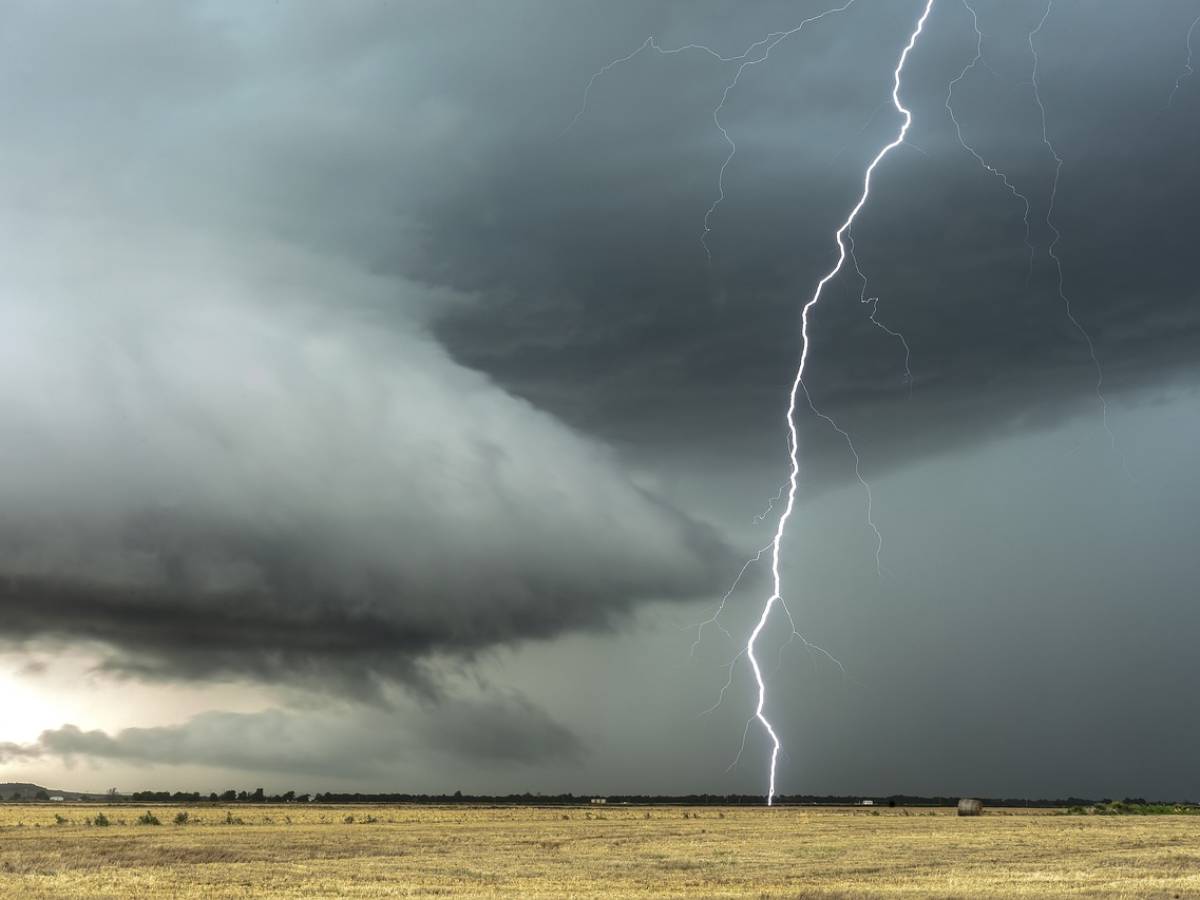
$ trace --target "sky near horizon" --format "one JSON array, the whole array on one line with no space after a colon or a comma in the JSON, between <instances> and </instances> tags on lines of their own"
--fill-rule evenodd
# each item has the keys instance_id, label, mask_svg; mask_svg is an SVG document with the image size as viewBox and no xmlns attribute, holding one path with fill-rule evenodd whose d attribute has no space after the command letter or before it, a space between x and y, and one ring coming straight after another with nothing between
<instances>
[{"instance_id":1,"label":"sky near horizon","mask_svg":"<svg viewBox=\"0 0 1200 900\"><path fill-rule=\"evenodd\" d=\"M800 347L799 310L837 257L833 234L857 199L865 165L897 132L891 73L924 3L858 0L781 41L730 88L716 127L712 114L739 65L698 49L657 53L696 42L727 58L836 4L816 2L353 2L48 4L10 0L0 43L0 710L0 779L75 789L681 793L765 793L768 745L752 723L754 684L740 651L770 589L763 565L749 566L715 624L706 625L745 562L770 540L788 460L783 414ZM806 384L814 403L852 437L882 543L877 567L864 490L843 436L802 406L799 499L782 547L784 593L803 640L776 614L759 644L780 739L779 792L1200 798L1198 686L1200 364L1200 74L1190 75L1188 30L1200 15L1198 1L978 0L981 60L970 5L937 0L903 71L901 98L914 115L908 139L880 164L852 236L864 282L848 265L814 309ZM964 140L1011 182L1015 195L959 142L948 98Z\"/></svg>"}]
</instances>

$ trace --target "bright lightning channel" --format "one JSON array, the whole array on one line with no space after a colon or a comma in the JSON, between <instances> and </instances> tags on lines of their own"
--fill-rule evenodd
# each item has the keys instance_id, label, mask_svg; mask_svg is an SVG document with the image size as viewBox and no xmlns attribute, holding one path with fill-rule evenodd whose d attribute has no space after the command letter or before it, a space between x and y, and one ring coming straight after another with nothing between
<instances>
[{"instance_id":1,"label":"bright lightning channel","mask_svg":"<svg viewBox=\"0 0 1200 900\"><path fill-rule=\"evenodd\" d=\"M848 433L831 417L816 407L803 381L807 361L809 312L819 301L826 284L840 272L848 254L853 256L852 224L868 199L872 173L891 150L905 143L912 115L899 101L900 74L931 10L934 0L928 0L893 73L892 104L905 118L896 139L880 150L865 171L862 195L835 236L840 253L835 267L820 280L811 299L803 306L801 357L789 396L787 419L791 467L788 479L755 522L764 520L786 491L786 506L779 517L773 541L746 562L711 617L696 625L696 639L691 646L693 654L707 626L714 626L729 636L719 618L749 567L770 550L773 590L745 646L727 665L727 678L716 703L705 712L717 709L731 685L734 668L743 655L750 659L758 690L757 706L748 722L734 766L740 758L751 723L758 719L771 739L772 748L767 805L773 804L778 756L783 746L764 713L766 685L754 651L755 643L777 603L784 612L792 628L784 649L798 639L808 649L825 656L845 672L844 665L829 653L806 639L796 627L795 621L782 596L781 576L779 570L782 538L794 507L798 484L798 435L794 420L799 390L803 390L811 411L833 428L846 443L855 464L855 474L866 496L866 520L875 537L875 557L877 572L881 572L882 535L873 519L872 489L861 473L861 459ZM723 63L739 63L712 112L712 120L729 149L717 174L717 196L705 212L700 240L710 265L712 258L708 242L712 217L725 198L724 176L738 149L719 117L730 95L746 69L766 61L776 46L818 20L849 9L857 0L847 1L803 20L793 28L768 34L735 56L726 56L703 44L692 43L672 48L663 48L652 35L630 53L614 59L593 73L586 85L580 107L562 133L568 133L585 113L596 81L613 69L649 49L665 57L696 49ZM877 298L873 298L872 324L900 341L905 351L905 374L911 390L910 348L903 335L890 329L877 319ZM864 280L863 301L865 302L865 277L854 259L855 269Z\"/></svg>"},{"instance_id":2,"label":"bright lightning channel","mask_svg":"<svg viewBox=\"0 0 1200 900\"><path fill-rule=\"evenodd\" d=\"M760 617L747 642L746 651L758 688L758 697L754 715L770 738L772 745L770 760L767 806L772 806L775 794L777 761L782 744L774 728L764 712L766 700L766 687L760 666L754 651L757 640L777 603L782 604L782 582L780 570L781 543L794 508L799 476L798 438L795 416L799 392L804 388L803 380L810 346L808 332L810 311L818 304L825 287L841 270L847 257L846 236L869 197L872 176L879 163L894 149L903 143L912 121L912 114L900 101L901 76L906 60L917 42L935 1L927 0L923 10L900 56L893 74L892 102L904 120L896 137L878 152L865 171L861 195L845 220L834 235L838 248L838 261L818 282L813 294L803 307L801 317L801 349L800 358L790 392L786 420L789 437L790 470L785 506L779 518L772 544L771 563L773 590L763 607Z\"/></svg>"}]
</instances>

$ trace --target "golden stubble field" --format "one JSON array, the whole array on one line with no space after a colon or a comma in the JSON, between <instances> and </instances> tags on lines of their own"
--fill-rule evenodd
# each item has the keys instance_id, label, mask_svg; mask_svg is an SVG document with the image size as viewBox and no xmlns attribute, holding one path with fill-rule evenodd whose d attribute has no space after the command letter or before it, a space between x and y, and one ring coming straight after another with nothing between
<instances>
[{"instance_id":1,"label":"golden stubble field","mask_svg":"<svg viewBox=\"0 0 1200 900\"><path fill-rule=\"evenodd\" d=\"M951 811L765 808L523 808L285 805L105 806L72 804L0 805L0 894L6 897L387 897L636 898L651 897L776 898L803 897L1200 897L1200 816L1076 817L1049 812L992 811L977 819L959 819ZM135 823L148 810L164 823L158 826ZM103 811L112 824L106 827L84 824ZM187 825L171 824L181 808L190 813Z\"/></svg>"}]
</instances>

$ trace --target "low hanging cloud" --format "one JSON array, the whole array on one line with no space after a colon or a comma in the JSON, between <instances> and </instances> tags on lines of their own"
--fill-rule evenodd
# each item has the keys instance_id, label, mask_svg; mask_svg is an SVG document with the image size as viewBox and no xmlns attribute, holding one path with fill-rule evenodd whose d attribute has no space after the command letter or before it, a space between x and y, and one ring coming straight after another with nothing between
<instances>
[{"instance_id":1,"label":"low hanging cloud","mask_svg":"<svg viewBox=\"0 0 1200 900\"><path fill-rule=\"evenodd\" d=\"M392 203L411 176L407 160L440 132L420 122L396 132L378 112L392 79L364 86L325 77L372 50L358 46L373 30L353 31L309 74L310 54L288 50L331 33L277 9L257 23L281 41L272 54L252 45L257 28L219 27L204 15L148 7L118 28L106 17L79 20L29 5L14 10L28 45L1 63L0 95L18 97L0 159L11 175L0 190L0 239L7 251L0 290L0 646L52 641L99 645L108 669L161 678L253 677L290 682L299 677L362 691L379 675L433 687L423 662L433 656L461 659L498 645L611 626L642 601L688 599L710 591L727 570L723 545L713 532L638 485L614 453L449 357L428 323L464 298L381 270L362 249L381 240L415 242L421 227Z\"/></svg>"},{"instance_id":2,"label":"low hanging cloud","mask_svg":"<svg viewBox=\"0 0 1200 900\"><path fill-rule=\"evenodd\" d=\"M76 261L60 263L65 289L32 291L13 275L0 305L5 323L0 349L0 602L6 645L40 639L96 642L110 649L105 666L142 675L201 678L230 675L280 679L306 674L362 686L377 674L419 682L422 660L436 653L462 657L495 645L610 625L641 601L692 597L714 586L725 553L715 534L634 483L613 454L448 358L414 318L378 325L368 313L381 285L358 272L297 255L274 261L265 243L249 272L225 260L219 279L205 267L211 256L159 242L173 257L169 276L137 269L125 239L101 250L113 268L84 279ZM259 295L281 272L309 283L266 305ZM334 289L345 301L335 316L323 304Z\"/></svg>"},{"instance_id":3,"label":"low hanging cloud","mask_svg":"<svg viewBox=\"0 0 1200 900\"><path fill-rule=\"evenodd\" d=\"M44 731L34 743L0 743L0 764L17 764L56 758L69 763L118 762L152 766L195 765L244 771L344 777L387 777L411 757L425 758L433 750L471 764L499 768L579 760L584 750L578 737L518 692L493 690L480 697L462 698L434 707L415 706L400 712L355 706L302 711L274 708L255 713L205 712L176 725L126 728L113 733L82 729L72 724Z\"/></svg>"}]
</instances>

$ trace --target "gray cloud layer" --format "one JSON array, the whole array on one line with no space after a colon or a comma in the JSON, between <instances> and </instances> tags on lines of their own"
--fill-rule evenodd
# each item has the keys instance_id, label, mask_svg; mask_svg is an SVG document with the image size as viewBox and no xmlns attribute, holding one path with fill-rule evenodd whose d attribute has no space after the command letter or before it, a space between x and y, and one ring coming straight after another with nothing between
<instances>
[{"instance_id":1,"label":"gray cloud layer","mask_svg":"<svg viewBox=\"0 0 1200 900\"><path fill-rule=\"evenodd\" d=\"M890 70L917 4L863 3L782 43L769 62L746 70L721 115L739 149L726 173L726 198L713 217L711 268L697 240L726 148L709 115L733 69L699 53L665 57L646 53L598 78L581 121L561 140L534 128L458 190L431 198L429 252L412 271L467 289L488 285L489 302L453 309L438 327L454 353L577 423L640 446L703 444L722 431L739 436L742 452L778 435L780 392L796 362L798 308L833 258L832 232L853 201L866 159L894 133L897 115L887 107ZM872 198L855 229L859 256L883 323L904 333L911 348L915 390L906 398L903 347L870 322L852 271L832 285L814 320L810 385L821 406L838 413L871 450L874 468L1097 410L1088 347L1067 319L1046 249L1052 236L1045 223L1053 169L1031 92L1028 38L1044 3L979 4L986 59L955 90L964 136L1031 197L1032 272L1023 240L1022 206L958 144L944 104L948 84L972 58L976 44L970 16L960 3L939 4L906 73L904 96L915 115L911 141L880 168ZM1038 39L1049 132L1065 161L1056 212L1068 290L1075 314L1093 335L1112 396L1175 376L1195 365L1200 322L1188 247L1195 233L1198 128L1194 88L1167 114L1162 108L1182 61L1178 26L1190 21L1188 5L1163 3L1152 17L1131 19L1123 7L1057 4ZM709 39L726 53L742 46L715 4L696 9L684 35L666 15L651 26L665 46ZM815 421L805 424L809 466L844 448ZM638 46L635 33L591 52L595 67ZM782 24L776 8L762 8L762 34Z\"/></svg>"},{"instance_id":2,"label":"gray cloud layer","mask_svg":"<svg viewBox=\"0 0 1200 900\"><path fill-rule=\"evenodd\" d=\"M351 320L278 306L269 315L180 265L174 275L196 302L182 307L169 295L141 305L110 301L126 282L91 282L92 310L11 301L0 405L5 462L0 479L0 566L7 641L50 635L99 640L127 651L112 662L121 669L198 676L220 673L279 674L325 661L410 675L414 660L433 651L465 651L522 638L551 636L565 628L603 626L638 600L690 596L711 585L722 550L714 535L631 483L610 454L456 364L419 332L357 328Z\"/></svg>"},{"instance_id":3,"label":"gray cloud layer","mask_svg":"<svg viewBox=\"0 0 1200 900\"><path fill-rule=\"evenodd\" d=\"M892 66L919 3L864 0L789 41L744 75L721 118L738 144L705 260L698 236L726 150L710 115L732 70L703 54L642 55L598 79L580 121L564 136L591 72L655 34L664 47L705 40L728 54L821 8L813 2L445 3L415 3L81 6L9 3L0 61L0 316L0 612L4 643L99 642L112 668L153 677L249 676L380 692L377 675L431 688L427 660L470 657L495 646L609 626L645 601L706 595L737 570L717 534L628 471L630 459L679 482L680 507L775 477L782 461L782 396L796 362L798 307L833 258L832 232L853 200L865 162L896 126L886 102ZM867 473L1098 412L1087 350L1066 319L1046 253L1051 164L1030 92L1028 38L1043 2L979 2L987 59L955 92L965 136L1032 197L1033 269L1027 262L1020 205L957 144L944 105L947 85L975 52L970 17L962 4L940 0L906 74L904 95L915 115L911 141L882 167L854 238L883 322L907 335L916 383L908 397L900 345L870 322L851 275L834 284L814 319L810 388L857 440ZM1200 322L1191 254L1197 235L1200 81L1187 80L1167 111L1193 3L1163 0L1149 16L1126 5L1057 1L1038 42L1050 132L1065 160L1057 207L1066 284L1076 314L1093 334L1115 408L1194 377ZM816 626L848 648L871 643L865 629L947 621L946 639L969 642L1007 606L963 607L982 563L951 578L937 566L945 534L895 511L893 523L928 577L904 597L929 599L921 617L879 585L855 585L822 522L802 544L829 565L819 592L835 610ZM33 752L267 767L267 751L241 757L203 742L263 725L315 743L314 772L335 749L291 711L118 733L50 732ZM518 724L569 755L570 740L515 702L411 725L441 747ZM1060 535L1010 557L989 543L993 520L1021 535L1039 497L1018 510L1006 489L954 515L986 525L971 537L1001 560L992 583ZM1073 613L1086 620L1105 609L1127 540L1072 517L1098 578ZM802 421L805 488L821 487L851 474L843 443L819 421ZM1170 553L1144 579L1149 603L1179 611L1196 574L1186 553ZM894 665L896 717L954 694ZM1040 684L996 688L1001 652L979 676L981 709L1001 711ZM877 720L873 712L822 750L830 779ZM1116 506L1092 518L1128 520L1168 543L1187 528ZM1128 442L1147 459L1180 439L1163 418ZM946 473L919 474L907 502L920 511L943 500ZM905 760L920 768L931 719L912 714ZM970 485L1028 478L1024 461L963 477ZM1030 577L1053 587L1062 576L1056 551ZM894 620L853 604L874 590ZM1113 466L1077 484L1109 492ZM539 752L510 735L516 757Z\"/></svg>"},{"instance_id":4,"label":"gray cloud layer","mask_svg":"<svg viewBox=\"0 0 1200 900\"><path fill-rule=\"evenodd\" d=\"M95 641L112 648L108 666L137 674L189 677L310 674L362 682L377 673L417 680L420 660L436 652L458 654L574 628L605 628L641 601L692 597L714 586L725 551L716 534L633 481L614 454L452 360L428 332L430 311L462 299L369 269L357 245L356 216L374 237L403 230L374 203L355 208L356 176L314 171L326 164L350 165L357 145L378 164L401 134L372 111L339 107L335 94L356 91L354 76L318 105L308 91L321 81L297 66L339 67L348 54L372 58L366 31L326 44L327 60L288 48L264 64L247 22L232 30L196 11L147 5L129 13L136 29L114 27L115 16L26 6L12 11L27 42L4 59L8 105L0 231L11 256L0 279L0 455L0 592L6 644L46 638ZM259 22L267 29L317 26L315 16Z\"/></svg>"},{"instance_id":5,"label":"gray cloud layer","mask_svg":"<svg viewBox=\"0 0 1200 900\"><path fill-rule=\"evenodd\" d=\"M111 761L148 765L191 765L256 772L327 776L331 778L385 779L431 752L447 753L473 765L499 767L578 759L583 753L579 738L524 697L514 693L494 692L480 699L459 699L435 708L416 707L399 712L370 709L267 710L256 713L208 712L172 726L125 728L113 734L69 725L43 732L34 744L0 743L0 764L56 758L69 763Z\"/></svg>"}]
</instances>

